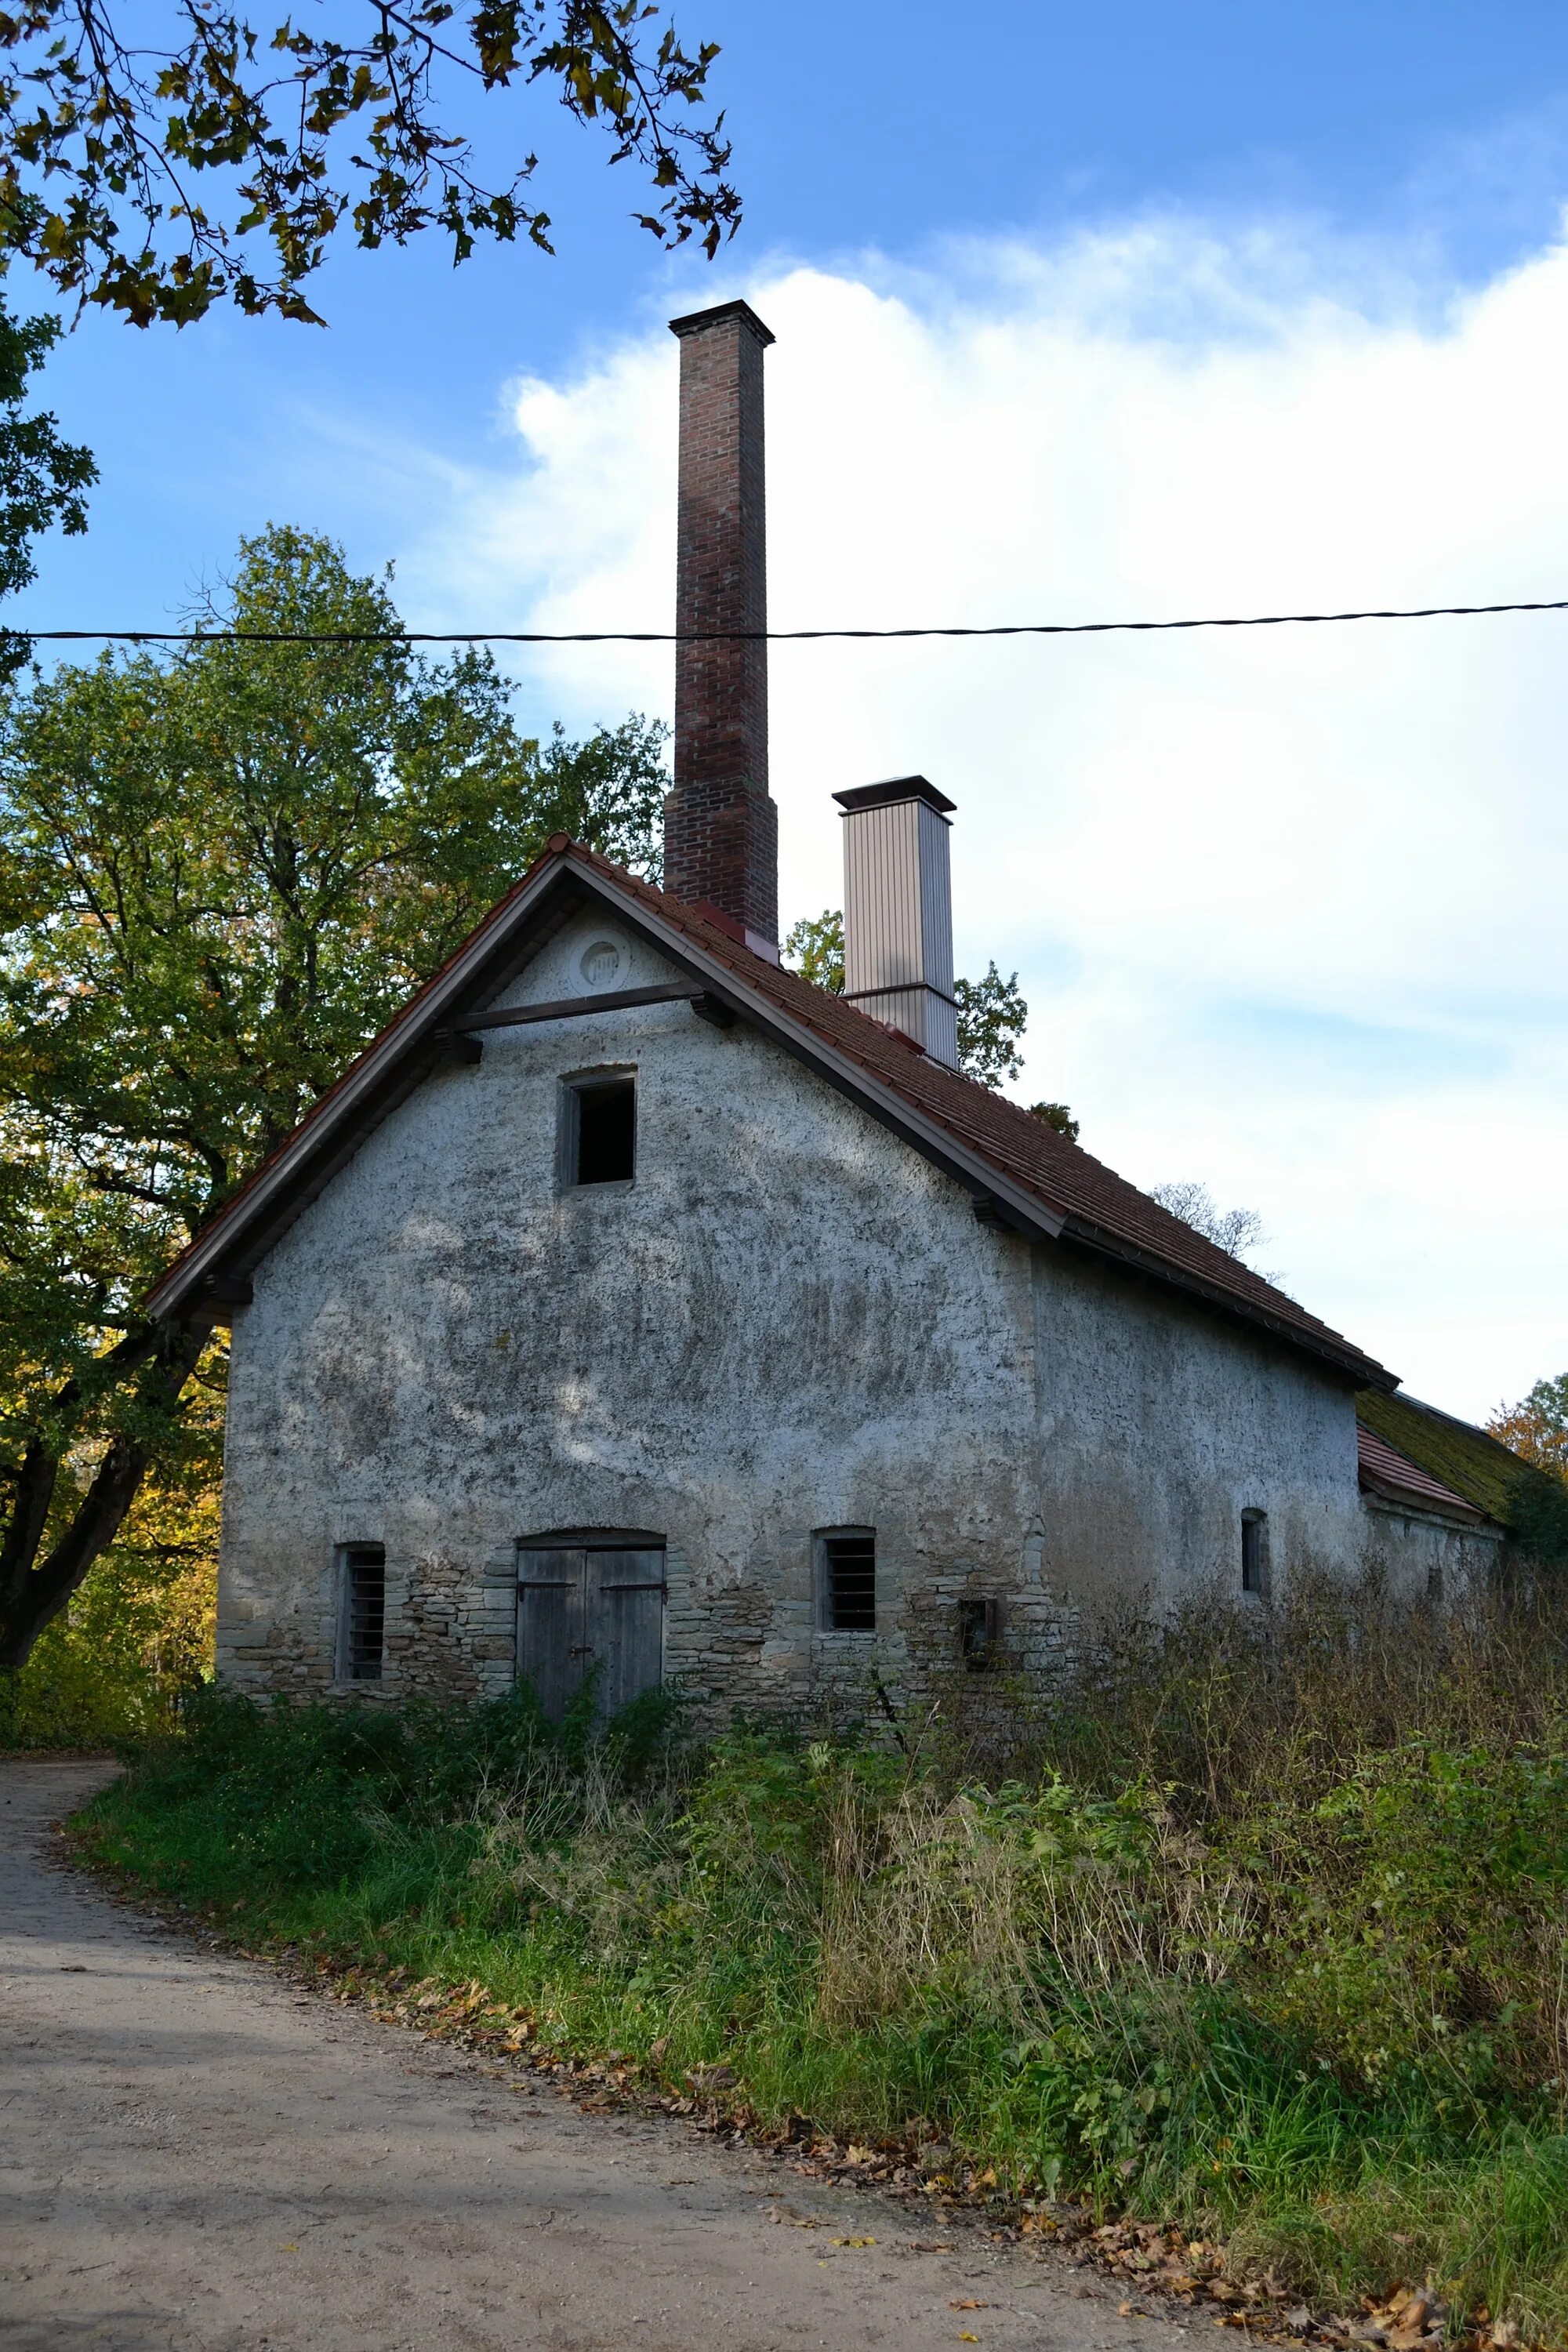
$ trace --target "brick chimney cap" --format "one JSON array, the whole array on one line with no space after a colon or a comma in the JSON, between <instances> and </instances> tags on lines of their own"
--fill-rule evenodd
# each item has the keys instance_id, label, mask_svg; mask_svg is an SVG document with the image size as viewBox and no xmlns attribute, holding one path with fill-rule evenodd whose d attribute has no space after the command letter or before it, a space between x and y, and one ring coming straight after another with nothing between
<instances>
[{"instance_id":1,"label":"brick chimney cap","mask_svg":"<svg viewBox=\"0 0 1568 2352\"><path fill-rule=\"evenodd\" d=\"M749 327L765 348L777 339L744 300L733 300L675 319L668 322L671 331L682 338L703 332L731 319L739 320Z\"/></svg>"},{"instance_id":2,"label":"brick chimney cap","mask_svg":"<svg viewBox=\"0 0 1568 2352\"><path fill-rule=\"evenodd\" d=\"M912 775L837 793L832 796L847 814L868 808L889 805L911 800L921 800L941 814L954 812L956 804L921 775Z\"/></svg>"}]
</instances>

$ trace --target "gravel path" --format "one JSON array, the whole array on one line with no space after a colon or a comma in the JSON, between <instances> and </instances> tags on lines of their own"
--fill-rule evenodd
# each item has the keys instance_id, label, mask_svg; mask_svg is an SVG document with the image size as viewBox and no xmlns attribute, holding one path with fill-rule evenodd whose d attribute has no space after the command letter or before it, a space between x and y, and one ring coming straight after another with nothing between
<instances>
[{"instance_id":1,"label":"gravel path","mask_svg":"<svg viewBox=\"0 0 1568 2352\"><path fill-rule=\"evenodd\" d=\"M89 2347L103 2352L789 2352L881 2346L913 2352L970 2341L1005 2352L1175 2352L1176 2322L1118 2316L1114 2285L1076 2275L1058 2258L993 2245L966 2225L946 2234L926 2211L802 2178L785 2162L714 2147L670 2118L580 2115L563 2097L300 1990L262 1965L212 1952L110 1901L93 1882L61 1866L51 1826L107 1777L92 1762L0 1761L0 2343L10 2352Z\"/></svg>"}]
</instances>

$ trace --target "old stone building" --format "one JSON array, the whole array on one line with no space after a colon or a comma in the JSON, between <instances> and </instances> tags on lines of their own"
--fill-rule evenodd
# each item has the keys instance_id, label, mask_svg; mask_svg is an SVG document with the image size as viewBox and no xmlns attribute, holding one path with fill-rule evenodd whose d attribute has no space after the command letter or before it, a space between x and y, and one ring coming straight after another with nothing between
<instances>
[{"instance_id":1,"label":"old stone building","mask_svg":"<svg viewBox=\"0 0 1568 2352\"><path fill-rule=\"evenodd\" d=\"M223 1673L253 1689L502 1692L521 1672L558 1709L590 1670L606 1708L675 1678L709 1709L864 1702L877 1683L907 1698L940 1671L1039 1670L1119 1602L1161 1603L1215 1580L1266 1608L1294 1572L1384 1563L1421 1583L1470 1573L1496 1551L1496 1523L1359 1422L1355 1399L1396 1384L1359 1349L1049 1128L957 1071L948 885L949 801L918 776L845 793L847 993L816 990L778 963L774 814L767 776L761 322L741 303L678 321L682 360L677 729L663 892L560 837L159 1286L158 1312L233 1318L218 1643Z\"/></svg>"}]
</instances>

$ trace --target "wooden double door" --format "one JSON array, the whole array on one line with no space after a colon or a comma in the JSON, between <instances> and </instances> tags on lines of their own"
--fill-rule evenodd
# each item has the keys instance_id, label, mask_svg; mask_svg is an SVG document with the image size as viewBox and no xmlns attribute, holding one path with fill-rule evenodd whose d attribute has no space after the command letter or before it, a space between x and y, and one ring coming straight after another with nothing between
<instances>
[{"instance_id":1,"label":"wooden double door","mask_svg":"<svg viewBox=\"0 0 1568 2352\"><path fill-rule=\"evenodd\" d=\"M590 1536L544 1539L519 1549L518 1674L530 1683L547 1717L558 1721L591 1672L595 1675L595 1714L606 1719L644 1692L661 1686L666 1585L664 1548L646 1538L596 1533Z\"/></svg>"}]
</instances>

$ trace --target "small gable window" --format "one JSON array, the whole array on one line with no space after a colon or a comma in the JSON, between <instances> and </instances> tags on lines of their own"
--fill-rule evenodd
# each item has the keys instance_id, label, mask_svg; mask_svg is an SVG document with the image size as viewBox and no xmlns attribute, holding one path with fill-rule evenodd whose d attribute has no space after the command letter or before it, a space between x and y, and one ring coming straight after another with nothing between
<instances>
[{"instance_id":1,"label":"small gable window","mask_svg":"<svg viewBox=\"0 0 1568 2352\"><path fill-rule=\"evenodd\" d=\"M826 1631L858 1633L876 1631L876 1555L875 1530L868 1528L823 1530L816 1537L822 1627Z\"/></svg>"},{"instance_id":2,"label":"small gable window","mask_svg":"<svg viewBox=\"0 0 1568 2352\"><path fill-rule=\"evenodd\" d=\"M1000 1604L994 1596L969 1596L961 1599L958 1605L960 1654L965 1670L971 1673L990 1672L996 1664L1000 1629Z\"/></svg>"},{"instance_id":3,"label":"small gable window","mask_svg":"<svg viewBox=\"0 0 1568 2352\"><path fill-rule=\"evenodd\" d=\"M384 1549L380 1545L349 1544L340 1550L340 1606L339 1680L359 1682L379 1681L383 1675L385 1591Z\"/></svg>"},{"instance_id":4,"label":"small gable window","mask_svg":"<svg viewBox=\"0 0 1568 2352\"><path fill-rule=\"evenodd\" d=\"M1268 1577L1268 1549L1267 1515L1259 1509L1247 1509L1241 1515L1241 1581L1243 1593L1262 1597L1266 1595Z\"/></svg>"},{"instance_id":5,"label":"small gable window","mask_svg":"<svg viewBox=\"0 0 1568 2352\"><path fill-rule=\"evenodd\" d=\"M567 1081L563 1092L562 1117L563 1181L567 1189L633 1181L636 1158L636 1079L631 1074L592 1074Z\"/></svg>"}]
</instances>

